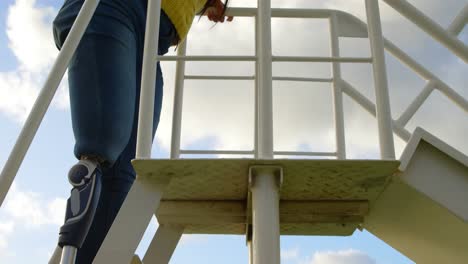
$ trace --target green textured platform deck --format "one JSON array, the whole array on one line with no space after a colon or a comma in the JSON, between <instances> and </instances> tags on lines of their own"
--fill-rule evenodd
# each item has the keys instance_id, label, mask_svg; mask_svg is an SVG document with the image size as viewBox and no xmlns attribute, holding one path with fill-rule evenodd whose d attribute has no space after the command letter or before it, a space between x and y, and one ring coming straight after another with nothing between
<instances>
[{"instance_id":1,"label":"green textured platform deck","mask_svg":"<svg viewBox=\"0 0 468 264\"><path fill-rule=\"evenodd\" d=\"M177 160L134 160L133 165L140 178L150 181L172 178L164 194L159 208L156 213L159 223L185 225L185 233L196 234L246 234L246 224L251 222L248 195L248 181L249 167L257 165L271 165L283 167L283 182L280 193L280 225L282 235L351 235L363 220L372 204L383 190L391 176L398 171L399 161L359 160L292 160L284 159L266 160L244 159L181 159Z\"/></svg>"}]
</instances>

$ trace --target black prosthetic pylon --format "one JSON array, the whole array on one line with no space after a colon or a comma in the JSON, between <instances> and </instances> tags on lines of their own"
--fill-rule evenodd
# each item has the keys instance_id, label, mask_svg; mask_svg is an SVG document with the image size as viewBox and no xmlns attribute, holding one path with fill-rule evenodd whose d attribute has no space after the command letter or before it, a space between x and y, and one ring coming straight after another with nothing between
<instances>
[{"instance_id":1,"label":"black prosthetic pylon","mask_svg":"<svg viewBox=\"0 0 468 264\"><path fill-rule=\"evenodd\" d=\"M64 225L60 228L59 247L70 246L78 249L81 248L90 228L95 214L101 191L101 179L102 173L98 163L90 160L80 160L77 164L72 167L68 175L69 181L73 186L70 197L67 202L65 221Z\"/></svg>"}]
</instances>

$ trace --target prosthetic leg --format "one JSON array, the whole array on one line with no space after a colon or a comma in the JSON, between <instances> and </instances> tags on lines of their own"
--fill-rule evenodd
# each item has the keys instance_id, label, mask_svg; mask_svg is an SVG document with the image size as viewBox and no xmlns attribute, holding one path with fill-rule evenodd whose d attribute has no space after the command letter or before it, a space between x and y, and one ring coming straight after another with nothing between
<instances>
[{"instance_id":1,"label":"prosthetic leg","mask_svg":"<svg viewBox=\"0 0 468 264\"><path fill-rule=\"evenodd\" d=\"M98 162L85 159L80 161L72 167L68 175L69 181L73 188L70 197L67 202L65 221L64 225L60 229L59 246L63 248L61 264L75 264L77 250L81 248L89 230L95 214L101 191L101 181L102 173Z\"/></svg>"}]
</instances>

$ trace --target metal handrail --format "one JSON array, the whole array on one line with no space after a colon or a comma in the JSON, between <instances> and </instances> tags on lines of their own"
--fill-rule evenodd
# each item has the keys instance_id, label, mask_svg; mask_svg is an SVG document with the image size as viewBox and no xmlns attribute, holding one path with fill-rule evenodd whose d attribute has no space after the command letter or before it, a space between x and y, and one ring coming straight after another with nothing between
<instances>
[{"instance_id":1,"label":"metal handrail","mask_svg":"<svg viewBox=\"0 0 468 264\"><path fill-rule=\"evenodd\" d=\"M10 155L0 175L0 205L2 204L29 147L34 137L66 68L75 48L97 5L100 0L86 0L81 13L70 34L78 37L74 39L68 38L57 58L57 59L45 84L38 97ZM468 112L468 101L445 83L388 40L384 38L384 45L386 49L403 63L431 83L431 87L440 91L465 111ZM271 9L272 17L309 18L328 18L335 16L340 20L353 21L359 29L367 29L366 23L342 11L318 9L314 10L306 9ZM410 133L402 127L414 114L428 95L429 88L426 87L422 92L396 122L393 122L393 130L403 139L408 140ZM462 9L447 30L448 34L438 34L437 40L450 46L448 42L459 43L452 37L459 34L466 23L468 15L468 5ZM368 111L375 113L375 105L356 90L350 90L350 86L344 86L343 92L349 95ZM255 17L257 10L253 8L231 8L227 14L238 16ZM319 81L319 78L273 77L273 80L296 81ZM171 158L177 157L175 149L177 145L177 137L172 137ZM399 2L406 2L401 0L383 0L393 7ZM415 23L423 29L431 25L433 21L428 24ZM255 56L245 56L243 59L256 60ZM333 82L334 78L320 80L324 82ZM455 49L454 53L458 55L464 48L460 50ZM190 80L203 77L187 76ZM340 58L344 60L355 60L352 58ZM366 59L369 63L369 58L359 58L360 61ZM417 14L421 23L421 14ZM179 52L184 49L180 45ZM396 11L402 11L400 6ZM344 32L339 32L342 37ZM225 60L230 56L224 56ZM254 77L248 77L250 81Z\"/></svg>"},{"instance_id":2,"label":"metal handrail","mask_svg":"<svg viewBox=\"0 0 468 264\"><path fill-rule=\"evenodd\" d=\"M405 141L409 140L411 133L404 128L407 123L414 115L434 89L438 89L456 104L467 112L468 106L467 101L445 83L388 40L384 38L384 47L388 51L420 76L428 80L428 84L397 120L391 120L392 128L395 133ZM336 10L310 9L272 9L272 17L293 18L315 18L345 20L363 31L367 31L367 25L359 19L345 12ZM364 96L350 84L340 78L325 78L287 77L272 76L272 80L281 81L328 82L333 82L336 80L341 83L343 91L371 114L376 116L376 109L375 104ZM373 58L343 58L338 56L332 57L302 57L280 56L273 56L273 61L278 61L301 62L305 61L312 62L338 62L371 63ZM186 75L185 80L255 80L255 76L234 76ZM468 19L468 4L456 18L448 30L458 35L463 27L461 26ZM255 16L255 8L233 8L228 11L230 15L249 17ZM222 56L196 56L197 60L212 60L213 57L217 60ZM179 59L194 57L185 55L176 57ZM203 154L216 154L216 152L204 151ZM337 29L335 34L342 33L346 33ZM175 60L170 57L163 60ZM340 151L336 151L336 155L340 155ZM311 156L319 156L312 153ZM255 56L251 56L253 61Z\"/></svg>"}]
</instances>

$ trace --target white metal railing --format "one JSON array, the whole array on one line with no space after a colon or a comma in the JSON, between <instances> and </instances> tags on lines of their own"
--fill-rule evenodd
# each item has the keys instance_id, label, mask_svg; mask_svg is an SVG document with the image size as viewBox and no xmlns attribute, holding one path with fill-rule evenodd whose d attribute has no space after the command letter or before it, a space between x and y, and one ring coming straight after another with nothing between
<instances>
[{"instance_id":1,"label":"white metal railing","mask_svg":"<svg viewBox=\"0 0 468 264\"><path fill-rule=\"evenodd\" d=\"M159 61L177 60L175 97L172 129L171 158L179 158L181 154L252 154L257 158L271 158L275 155L292 155L335 156L339 159L346 158L342 93L348 95L372 114L376 116L378 121L381 155L383 159L395 159L393 132L407 141L411 134L404 127L426 100L433 90L437 89L468 113L468 101L388 40L382 37L378 0L365 0L368 26L358 19L344 12L332 10L288 9L271 9L270 1L258 1L258 8L233 8L228 11L230 15L256 17L256 56L186 56L186 42L179 46L178 56L156 57L159 31L160 0L149 0L145 44L137 146L137 158L149 158L151 154L152 121L153 109L155 73L155 56ZM239 151L199 150L180 150L183 89L185 79L212 80L255 80L255 143L254 150ZM273 151L272 80L281 81L324 82L333 83L333 97L336 134L336 152L303 152ZM37 99L0 176L0 204L2 204L49 105L71 58L100 0L86 0L80 13ZM309 57L273 56L271 46L271 17L330 19L331 57ZM397 120L392 119L390 109L384 52L384 48L427 81L427 85ZM468 47L456 37L467 23L468 17L468 5L462 9L448 29L444 29L405 0L383 0L397 11L414 23L464 61L468 63ZM249 61L256 62L256 74L252 76L185 76L185 61ZM376 105L341 77L340 63L372 63L373 67L376 93ZM272 76L272 62L332 62L333 78L308 78ZM339 37L369 37L371 44L372 58L340 57ZM262 237L263 242L257 244L258 254L269 251L267 244L277 247L277 236L273 234L270 238ZM280 256L275 256L270 262L275 264ZM269 210L277 210L277 206L268 206ZM265 189L265 193L271 194L271 190ZM270 212L263 215L276 213Z\"/></svg>"},{"instance_id":2,"label":"white metal railing","mask_svg":"<svg viewBox=\"0 0 468 264\"><path fill-rule=\"evenodd\" d=\"M78 18L53 67L38 97L10 155L0 175L0 204L2 204L19 168L61 80L71 57L100 0L86 0ZM339 56L339 48L334 47L339 37L367 37L367 25L355 17L340 11L315 9L271 9L271 17L300 18L315 18L330 19L332 46L332 57L309 57L271 56L271 62L287 61L292 62L332 62L334 75L339 75L339 63L371 63L373 58L348 58ZM257 56L185 56L185 43L179 47L179 55L157 58L162 61L178 61L176 75L176 92L174 110L171 149L171 158L175 158L182 154L253 154L258 158L258 138L255 132L255 150L239 151L215 151L180 150L180 124L182 108L183 84L185 79L210 80L255 80L255 76L191 76L185 75L185 61L257 61ZM466 112L468 112L468 102L448 85L408 55L387 39L383 39L383 44L386 50L415 72L428 81L426 86L398 119L391 121L392 125L388 126L388 120L384 122L387 128L392 127L394 132L403 139L407 141L411 134L404 127L435 88L440 91ZM440 26L404 0L383 0L451 50L454 54L467 61L467 46L455 37L462 31L468 20L468 4L464 7L456 17L447 30L443 30ZM371 114L377 116L376 105L360 93L348 83L337 76L333 78L313 78L272 76L273 81L329 82L334 84L335 125L338 129L337 138L337 151L328 153L303 152L293 152L300 155L346 157L341 134L340 122L340 90L352 98ZM257 10L253 8L231 8L228 14L241 17L255 17ZM142 131L149 131L148 122L140 122L143 127L141 132L147 140L150 133ZM147 111L149 101L141 105L147 110L140 112L151 115L152 111ZM274 155L288 155L294 153L286 151L276 151ZM156 23L158 12L154 12L152 28ZM139 149L145 148L140 136ZM154 64L152 59L144 63L150 66ZM151 100L152 96L145 95L141 97ZM153 42L145 45L153 46L158 43ZM150 116L142 116L140 120L145 120ZM378 10L368 12L370 16ZM143 83L152 83L150 79ZM154 35L156 31L149 31ZM154 57L150 53L148 57ZM256 115L256 125L258 120Z\"/></svg>"},{"instance_id":3,"label":"white metal railing","mask_svg":"<svg viewBox=\"0 0 468 264\"><path fill-rule=\"evenodd\" d=\"M272 81L324 82L333 83L334 104L337 149L335 152L310 152L274 151L274 155L315 156L335 157L342 159L346 157L346 151L344 145L344 138L341 134L343 130L340 126L342 111L340 103L341 92L345 93L359 104L372 115L377 116L376 105L364 96L349 83L342 79L339 67L340 63L372 63L373 58L339 57L339 37L367 37L367 25L355 17L343 12L334 10L286 9L272 9L272 17L293 18L308 18L329 19L332 51L331 57L310 57L272 56L272 62L332 62L333 78L284 77L280 76L272 76ZM434 89L438 89L462 109L468 113L468 103L465 99L437 77L388 40L383 37L383 44L386 50L428 82L423 90L408 107L398 119L390 121L391 127L387 131L392 131L407 142L412 134L404 128L408 122L414 115L429 96ZM172 147L171 157L178 157L182 154L215 155L255 155L257 147L256 143L253 150L180 150L180 125L173 125L172 133ZM177 65L185 65L184 61L255 61L256 56L185 56L185 50L180 49L178 56L168 56L157 58L163 61L177 61ZM176 94L180 94L183 89L183 80L178 79L191 80L255 80L255 76L197 75L190 75L178 74L176 82ZM461 32L468 19L468 4L456 18L448 30L456 35ZM229 11L229 14L241 17L255 17L255 8L234 8ZM173 124L181 123L182 99L176 96L173 104L178 106L174 110Z\"/></svg>"}]
</instances>

